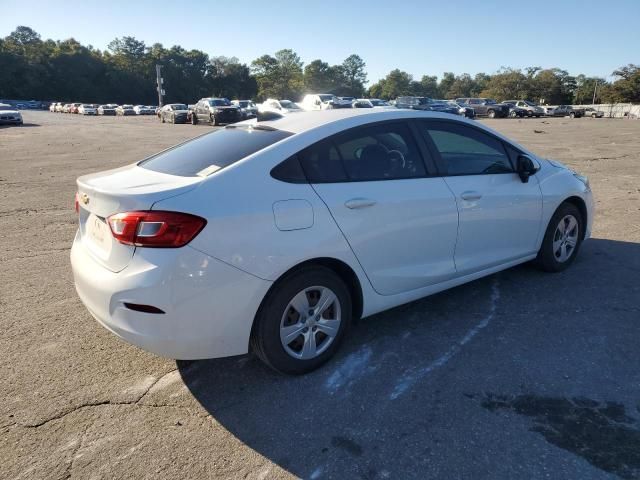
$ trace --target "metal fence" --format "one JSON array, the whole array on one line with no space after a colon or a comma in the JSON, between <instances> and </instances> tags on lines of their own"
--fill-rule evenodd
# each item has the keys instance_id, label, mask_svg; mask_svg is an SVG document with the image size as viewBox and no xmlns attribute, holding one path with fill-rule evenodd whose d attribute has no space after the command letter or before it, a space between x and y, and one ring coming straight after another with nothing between
<instances>
[{"instance_id":1,"label":"metal fence","mask_svg":"<svg viewBox=\"0 0 640 480\"><path fill-rule=\"evenodd\" d=\"M596 110L604 112L604 116L608 118L621 118L636 119L640 118L640 105L636 105L629 103L616 103L614 104L593 104L573 105L574 108L592 108Z\"/></svg>"}]
</instances>

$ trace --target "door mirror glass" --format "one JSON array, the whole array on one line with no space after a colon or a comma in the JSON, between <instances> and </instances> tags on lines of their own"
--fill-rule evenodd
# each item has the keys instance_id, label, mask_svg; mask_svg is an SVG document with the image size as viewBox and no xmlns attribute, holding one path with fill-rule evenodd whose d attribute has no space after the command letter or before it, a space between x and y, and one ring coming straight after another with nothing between
<instances>
[{"instance_id":1,"label":"door mirror glass","mask_svg":"<svg viewBox=\"0 0 640 480\"><path fill-rule=\"evenodd\" d=\"M517 172L520 178L523 183L527 183L529 181L529 177L534 174L537 170L534 163L531 158L525 155L519 155L517 159Z\"/></svg>"}]
</instances>

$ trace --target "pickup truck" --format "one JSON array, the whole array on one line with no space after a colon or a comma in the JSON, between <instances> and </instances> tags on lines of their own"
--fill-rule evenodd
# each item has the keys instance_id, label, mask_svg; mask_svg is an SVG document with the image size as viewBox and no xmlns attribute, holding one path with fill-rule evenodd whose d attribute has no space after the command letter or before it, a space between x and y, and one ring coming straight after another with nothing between
<instances>
[{"instance_id":1,"label":"pickup truck","mask_svg":"<svg viewBox=\"0 0 640 480\"><path fill-rule=\"evenodd\" d=\"M576 109L569 105L560 105L554 108L549 114L549 110L546 115L556 117L565 117L569 116L571 118L579 118L585 115L585 109Z\"/></svg>"},{"instance_id":2,"label":"pickup truck","mask_svg":"<svg viewBox=\"0 0 640 480\"><path fill-rule=\"evenodd\" d=\"M503 103L499 103L492 99L486 98L457 98L455 102L467 104L474 109L476 116L486 116L490 118L503 117L508 117L510 112L510 106Z\"/></svg>"}]
</instances>

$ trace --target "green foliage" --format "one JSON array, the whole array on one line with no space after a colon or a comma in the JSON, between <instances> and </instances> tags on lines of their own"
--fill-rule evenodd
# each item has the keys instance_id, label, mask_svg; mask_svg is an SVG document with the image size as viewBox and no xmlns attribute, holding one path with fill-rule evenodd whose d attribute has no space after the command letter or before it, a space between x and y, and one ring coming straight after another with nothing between
<instances>
[{"instance_id":1,"label":"green foliage","mask_svg":"<svg viewBox=\"0 0 640 480\"><path fill-rule=\"evenodd\" d=\"M158 43L148 46L144 42L129 36L114 39L104 52L81 44L72 38L63 41L43 40L37 32L26 26L19 26L8 36L0 39L0 98L41 99L103 103L155 103L157 99L155 80L155 64L161 65L167 102L193 102L205 96L222 96L230 98L259 98L275 97L297 100L305 93L315 92L358 97L365 95L387 99L410 95L444 98L486 96L497 100L524 99L550 104L591 103L595 89L597 102L640 102L640 66L632 64L621 67L612 73L616 80L610 84L601 78L578 75L574 77L560 68L544 69L535 65L524 70L504 68L492 75L445 72L440 79L432 75L425 75L418 81L407 73L396 68L365 91L367 81L366 64L360 56L353 54L336 66L318 59L305 66L298 55L292 49L283 49L273 55L263 55L247 66L234 57L217 56L211 57L199 50L186 50L179 46L167 48Z\"/></svg>"},{"instance_id":2,"label":"green foliage","mask_svg":"<svg viewBox=\"0 0 640 480\"><path fill-rule=\"evenodd\" d=\"M302 67L303 63L295 52L289 49L284 49L275 53L275 56L265 55L253 61L251 65L251 72L255 76L258 87L258 99L264 99L271 97L285 99L298 98L304 89L304 80Z\"/></svg>"}]
</instances>

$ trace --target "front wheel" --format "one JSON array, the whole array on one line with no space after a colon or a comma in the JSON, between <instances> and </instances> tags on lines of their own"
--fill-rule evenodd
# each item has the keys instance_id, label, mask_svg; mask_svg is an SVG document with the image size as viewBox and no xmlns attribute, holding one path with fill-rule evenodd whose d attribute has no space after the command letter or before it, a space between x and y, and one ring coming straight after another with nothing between
<instances>
[{"instance_id":1,"label":"front wheel","mask_svg":"<svg viewBox=\"0 0 640 480\"><path fill-rule=\"evenodd\" d=\"M211 114L210 118L210 122L212 126L216 126L218 125L217 120L214 114Z\"/></svg>"},{"instance_id":2,"label":"front wheel","mask_svg":"<svg viewBox=\"0 0 640 480\"><path fill-rule=\"evenodd\" d=\"M536 258L536 262L542 270L549 272L559 272L564 270L569 267L574 260L579 250L584 234L584 228L582 216L578 208L574 205L570 203L563 203L556 211L549 222L541 247Z\"/></svg>"},{"instance_id":3,"label":"front wheel","mask_svg":"<svg viewBox=\"0 0 640 480\"><path fill-rule=\"evenodd\" d=\"M197 125L198 121L197 116L194 111L191 116L191 124L193 125Z\"/></svg>"},{"instance_id":4,"label":"front wheel","mask_svg":"<svg viewBox=\"0 0 640 480\"><path fill-rule=\"evenodd\" d=\"M164 115L161 115L160 118L161 119L161 123L165 123L165 119Z\"/></svg>"},{"instance_id":5,"label":"front wheel","mask_svg":"<svg viewBox=\"0 0 640 480\"><path fill-rule=\"evenodd\" d=\"M334 355L350 326L352 313L352 305L349 290L340 277L331 270L320 266L313 266L296 271L282 279L266 297L256 317L251 336L251 346L256 355L269 366L277 371L288 374L302 374L317 369Z\"/></svg>"},{"instance_id":6,"label":"front wheel","mask_svg":"<svg viewBox=\"0 0 640 480\"><path fill-rule=\"evenodd\" d=\"M574 118L576 117L575 113L573 112L572 111L569 115L569 117L573 119Z\"/></svg>"},{"instance_id":7,"label":"front wheel","mask_svg":"<svg viewBox=\"0 0 640 480\"><path fill-rule=\"evenodd\" d=\"M489 116L487 117L492 119L496 117L496 112L493 110L489 110L487 114Z\"/></svg>"}]
</instances>

